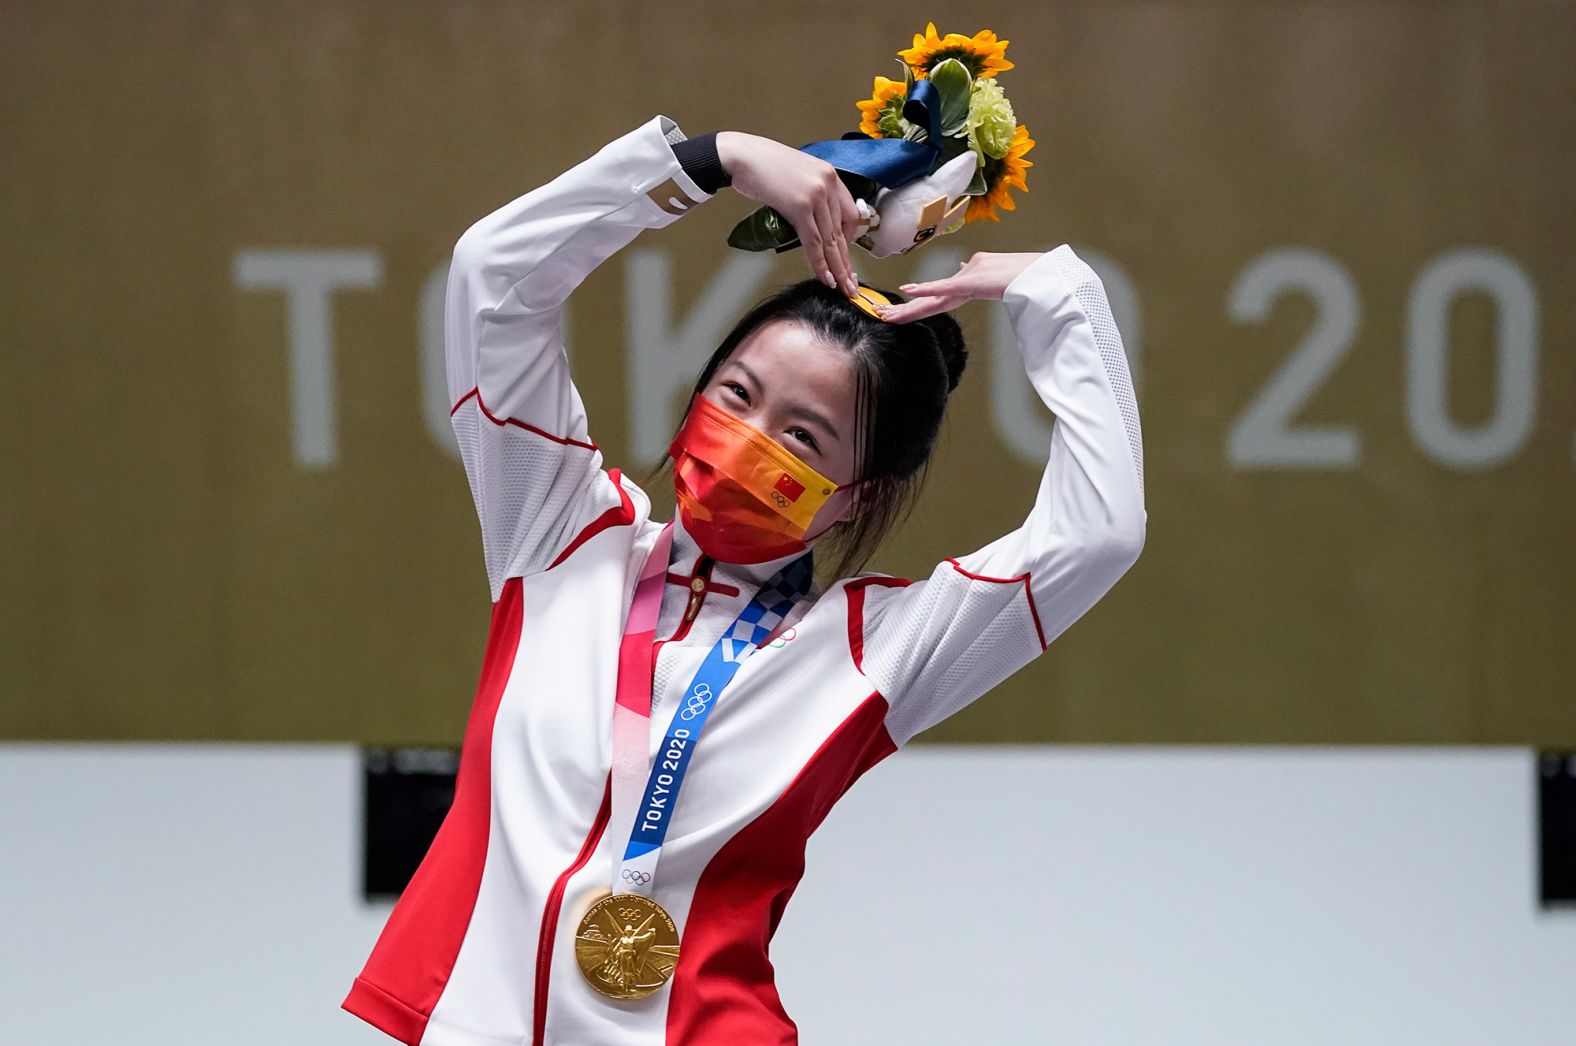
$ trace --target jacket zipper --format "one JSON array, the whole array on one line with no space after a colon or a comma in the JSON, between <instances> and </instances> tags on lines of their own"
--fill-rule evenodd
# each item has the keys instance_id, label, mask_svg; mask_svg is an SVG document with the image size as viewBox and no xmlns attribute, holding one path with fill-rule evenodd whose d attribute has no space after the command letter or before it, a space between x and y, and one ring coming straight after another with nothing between
<instances>
[{"instance_id":1,"label":"jacket zipper","mask_svg":"<svg viewBox=\"0 0 1576 1046\"><path fill-rule=\"evenodd\" d=\"M598 844L610 818L611 780L609 776L601 804L581 850L572 864L558 877L548 895L539 934L536 969L532 1042L538 1046L544 1042L545 1025L553 946L564 893L570 880L588 861Z\"/></svg>"}]
</instances>

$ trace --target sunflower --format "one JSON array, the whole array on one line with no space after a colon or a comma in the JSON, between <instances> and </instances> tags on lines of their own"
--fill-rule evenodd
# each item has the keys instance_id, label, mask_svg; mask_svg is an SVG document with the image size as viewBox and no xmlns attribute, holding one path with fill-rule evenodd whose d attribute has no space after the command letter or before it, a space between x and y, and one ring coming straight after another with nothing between
<instances>
[{"instance_id":1,"label":"sunflower","mask_svg":"<svg viewBox=\"0 0 1576 1046\"><path fill-rule=\"evenodd\" d=\"M1018 124L1006 155L1000 159L984 156L983 173L987 187L986 194L971 198L965 216L965 222L972 222L984 219L999 221L997 207L1011 212L1017 207L1008 189L1015 188L1027 193L1026 169L1034 165L1032 161L1025 160L1024 156L1036 143L1029 137L1026 125Z\"/></svg>"},{"instance_id":2,"label":"sunflower","mask_svg":"<svg viewBox=\"0 0 1576 1046\"><path fill-rule=\"evenodd\" d=\"M874 80L872 98L855 103L862 114L859 131L873 138L902 138L904 130L901 112L906 99L906 83L899 81L894 81L878 75Z\"/></svg>"},{"instance_id":3,"label":"sunflower","mask_svg":"<svg viewBox=\"0 0 1576 1046\"><path fill-rule=\"evenodd\" d=\"M916 78L924 79L933 66L946 59L955 58L964 64L974 77L994 77L998 72L1013 69L1015 64L1004 59L1008 40L999 40L992 30L981 30L971 38L960 34L950 33L943 37L938 36L934 23L929 22L924 35L914 35L912 48L898 52L898 56L912 68Z\"/></svg>"}]
</instances>

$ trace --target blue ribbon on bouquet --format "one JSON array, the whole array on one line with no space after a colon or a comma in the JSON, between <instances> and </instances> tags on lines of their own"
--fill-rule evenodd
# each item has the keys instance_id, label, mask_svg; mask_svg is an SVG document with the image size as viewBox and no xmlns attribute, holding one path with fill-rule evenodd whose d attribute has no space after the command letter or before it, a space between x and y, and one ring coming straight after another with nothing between
<instances>
[{"instance_id":1,"label":"blue ribbon on bouquet","mask_svg":"<svg viewBox=\"0 0 1576 1046\"><path fill-rule=\"evenodd\" d=\"M904 139L872 138L860 132L851 132L840 139L816 142L801 147L801 151L826 161L839 170L869 179L887 188L896 188L928 175L941 153L941 98L938 89L928 80L916 80L909 86L902 112L903 118L928 130L928 141L921 142Z\"/></svg>"},{"instance_id":2,"label":"blue ribbon on bouquet","mask_svg":"<svg viewBox=\"0 0 1576 1046\"><path fill-rule=\"evenodd\" d=\"M928 138L923 142L901 139L874 138L852 131L841 139L815 142L802 146L800 150L829 163L836 169L892 190L929 175L943 153L940 91L928 80L918 80L909 86L902 111L903 118L927 130ZM727 240L732 247L751 251L774 250L781 253L801 245L797 235L782 216L772 209L763 206L738 223Z\"/></svg>"}]
</instances>

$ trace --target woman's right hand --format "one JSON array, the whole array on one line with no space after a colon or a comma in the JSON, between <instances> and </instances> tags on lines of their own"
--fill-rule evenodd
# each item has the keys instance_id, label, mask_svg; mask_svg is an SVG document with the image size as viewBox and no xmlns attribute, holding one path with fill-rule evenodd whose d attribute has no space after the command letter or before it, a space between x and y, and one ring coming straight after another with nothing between
<instances>
[{"instance_id":1,"label":"woman's right hand","mask_svg":"<svg viewBox=\"0 0 1576 1046\"><path fill-rule=\"evenodd\" d=\"M859 287L849 259L849 244L862 223L855 202L831 164L768 138L741 132L721 131L716 138L718 157L738 193L778 211L792 226L802 243L810 269L828 286L853 296Z\"/></svg>"}]
</instances>

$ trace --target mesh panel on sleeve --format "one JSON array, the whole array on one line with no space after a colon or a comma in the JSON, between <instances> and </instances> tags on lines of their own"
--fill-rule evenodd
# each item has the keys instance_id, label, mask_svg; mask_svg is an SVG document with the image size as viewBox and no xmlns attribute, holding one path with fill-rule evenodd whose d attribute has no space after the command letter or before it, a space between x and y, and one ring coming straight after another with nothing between
<instances>
[{"instance_id":1,"label":"mesh panel on sleeve","mask_svg":"<svg viewBox=\"0 0 1576 1046\"><path fill-rule=\"evenodd\" d=\"M486 527L483 511L484 507L480 489L476 481L480 457L478 441L478 424L479 412L470 402L461 405L450 417L451 425L456 435L460 456L463 463L479 519L483 519L484 552L486 548ZM489 578L492 573L489 560Z\"/></svg>"},{"instance_id":2,"label":"mesh panel on sleeve","mask_svg":"<svg viewBox=\"0 0 1576 1046\"><path fill-rule=\"evenodd\" d=\"M463 405L452 420L481 524L486 568L496 596L505 578L545 567L559 551L566 528L573 524L575 502L585 497L594 473L600 468L601 454L581 447L566 446L514 426L499 426L482 416L474 400Z\"/></svg>"},{"instance_id":3,"label":"mesh panel on sleeve","mask_svg":"<svg viewBox=\"0 0 1576 1046\"><path fill-rule=\"evenodd\" d=\"M972 580L946 564L924 583L892 593L890 612L866 617L864 669L867 676L893 705L886 726L898 744L964 708L1042 652L1023 584Z\"/></svg>"},{"instance_id":4,"label":"mesh panel on sleeve","mask_svg":"<svg viewBox=\"0 0 1576 1046\"><path fill-rule=\"evenodd\" d=\"M461 458L468 476L474 474L477 455L477 420L478 412L472 403L466 402L451 414L450 421L456 436Z\"/></svg>"},{"instance_id":5,"label":"mesh panel on sleeve","mask_svg":"<svg viewBox=\"0 0 1576 1046\"><path fill-rule=\"evenodd\" d=\"M1139 481L1143 481L1143 451L1138 411L1125 351L1101 283L1092 269L1069 251L1055 252L1056 263L1075 286L1075 296L1090 323L1102 363L1120 411Z\"/></svg>"}]
</instances>

